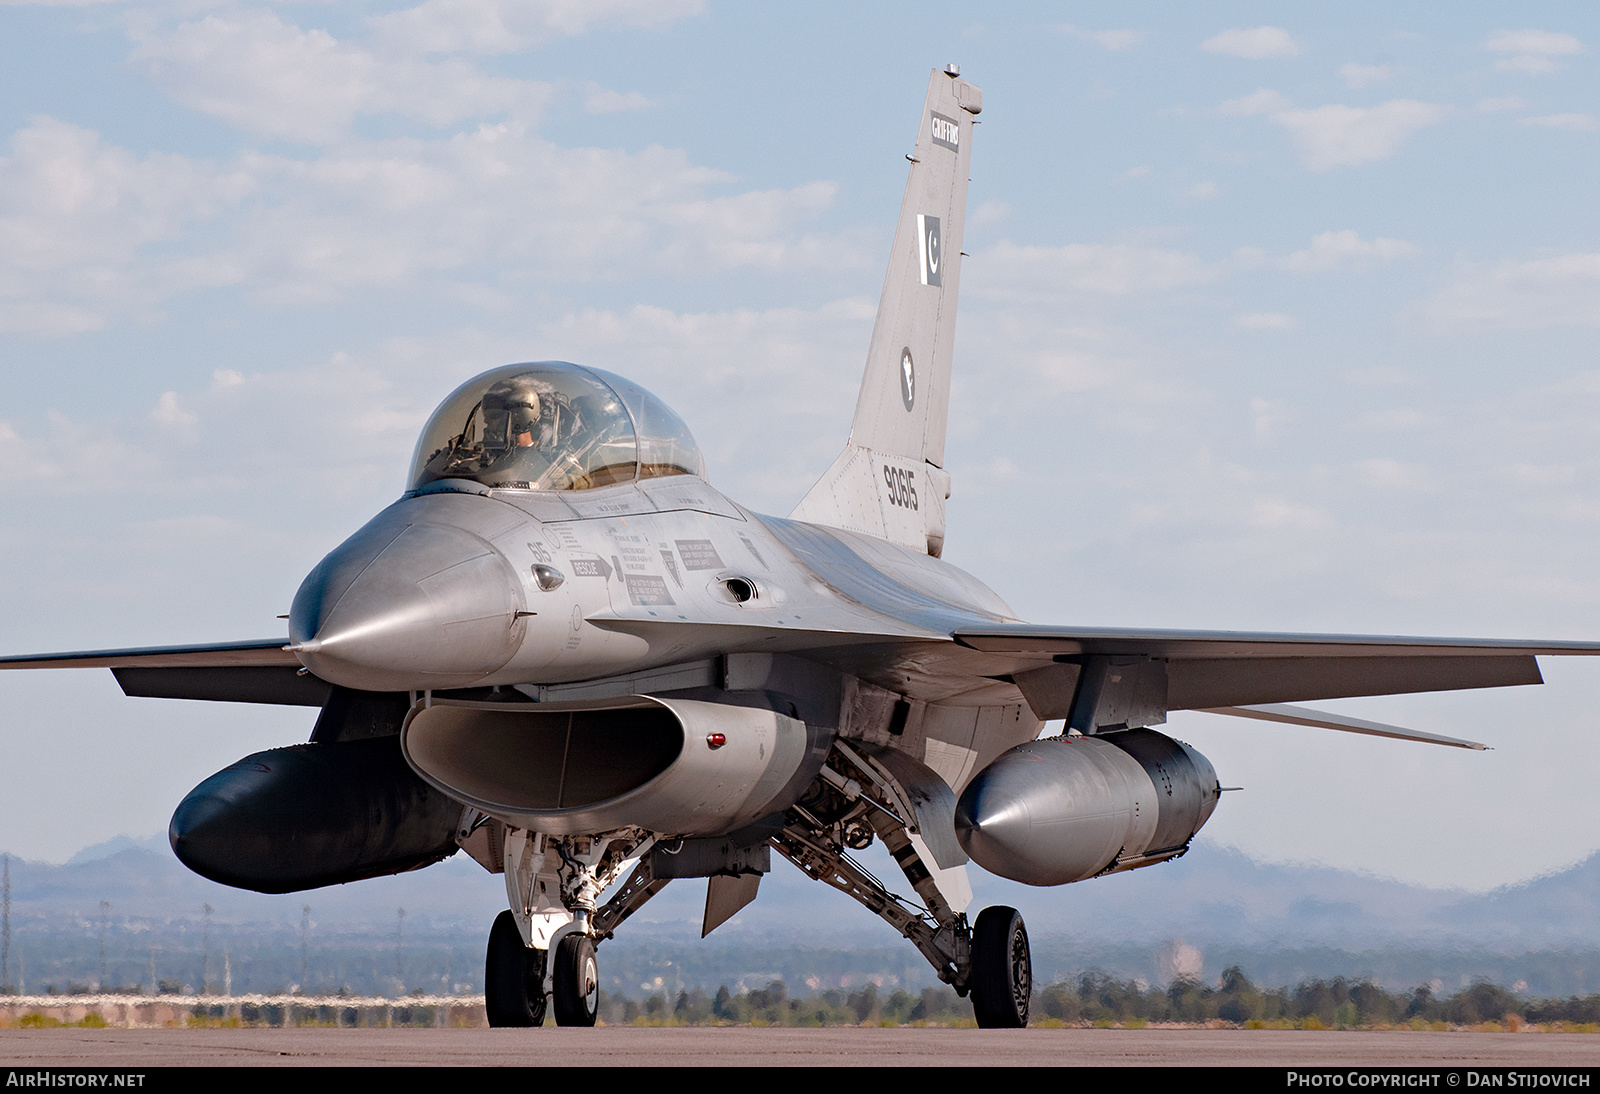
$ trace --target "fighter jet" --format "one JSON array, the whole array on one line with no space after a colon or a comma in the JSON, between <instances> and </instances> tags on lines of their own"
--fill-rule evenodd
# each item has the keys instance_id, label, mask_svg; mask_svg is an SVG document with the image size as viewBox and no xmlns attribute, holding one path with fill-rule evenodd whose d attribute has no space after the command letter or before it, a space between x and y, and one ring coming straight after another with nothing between
<instances>
[{"instance_id":1,"label":"fighter jet","mask_svg":"<svg viewBox=\"0 0 1600 1094\"><path fill-rule=\"evenodd\" d=\"M1195 709L1470 748L1481 745L1288 705L1306 700L1541 683L1535 655L1600 654L1600 644L1093 628L1029 625L978 579L942 560L950 484L945 445L969 160L982 93L953 67L932 71L851 432L835 462L787 518L754 514L715 490L686 421L635 383L596 368L555 361L503 365L468 381L446 398L420 434L403 495L334 549L301 583L288 617L288 639L6 658L4 668L108 666L127 695L320 707L308 742L252 754L205 780L178 805L169 830L174 853L195 872L228 885L278 894L421 868L462 850L505 881L508 905L489 930L485 985L491 1025L596 1022L599 947L672 879L708 878L703 934L754 900L776 854L873 911L913 944L989 1028L1025 1026L1033 987L1027 930L1016 909L990 906L969 920L966 862L1029 885L1059 886L1182 856L1225 789L1202 754L1157 730L1170 711ZM892 888L851 856L879 840L906 881Z\"/></svg>"}]
</instances>

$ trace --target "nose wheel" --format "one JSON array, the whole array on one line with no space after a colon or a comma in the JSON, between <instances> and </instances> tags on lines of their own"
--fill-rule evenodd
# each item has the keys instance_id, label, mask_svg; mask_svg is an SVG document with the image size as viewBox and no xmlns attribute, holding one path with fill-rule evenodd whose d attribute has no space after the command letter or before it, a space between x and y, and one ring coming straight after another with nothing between
<instances>
[{"instance_id":1,"label":"nose wheel","mask_svg":"<svg viewBox=\"0 0 1600 1094\"><path fill-rule=\"evenodd\" d=\"M1031 961L1028 937L1022 917L1015 908L993 905L980 913L973 928L970 985L975 1017L979 1028L1021 1028L1027 1026L1032 990Z\"/></svg>"},{"instance_id":2,"label":"nose wheel","mask_svg":"<svg viewBox=\"0 0 1600 1094\"><path fill-rule=\"evenodd\" d=\"M556 1021L559 1026L594 1026L598 1011L598 971L593 940L587 935L574 932L561 938L554 955L553 997Z\"/></svg>"},{"instance_id":3,"label":"nose wheel","mask_svg":"<svg viewBox=\"0 0 1600 1094\"><path fill-rule=\"evenodd\" d=\"M512 913L508 910L500 913L491 930L487 949L485 987L487 1016L490 1027L536 1027L542 1024L546 1009L546 996L543 990L546 952L525 946Z\"/></svg>"}]
</instances>

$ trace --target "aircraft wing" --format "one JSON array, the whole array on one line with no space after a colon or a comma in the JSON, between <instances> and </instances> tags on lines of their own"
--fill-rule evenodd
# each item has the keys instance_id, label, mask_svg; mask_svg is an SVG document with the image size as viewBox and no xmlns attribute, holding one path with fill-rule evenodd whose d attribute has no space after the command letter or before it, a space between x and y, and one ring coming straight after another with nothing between
<instances>
[{"instance_id":1,"label":"aircraft wing","mask_svg":"<svg viewBox=\"0 0 1600 1094\"><path fill-rule=\"evenodd\" d=\"M287 639L279 638L222 643L40 654L0 658L0 669L109 668L128 696L231 701L320 707L328 697L331 686L315 677L301 674L299 660L285 648Z\"/></svg>"},{"instance_id":2,"label":"aircraft wing","mask_svg":"<svg viewBox=\"0 0 1600 1094\"><path fill-rule=\"evenodd\" d=\"M686 657L732 646L796 653L849 671L925 702L1004 703L1025 699L1040 718L1069 718L1084 661L1098 657L1121 663L1158 662L1164 667L1164 709L1212 711L1314 700L1541 683L1537 655L1600 655L1600 643L1251 632L1065 627L1022 624L967 625L952 628L947 638L913 626L898 634L847 629L819 632L790 628L733 627L596 619L595 623L644 635ZM283 638L239 642L41 654L0 658L0 668L110 668L125 693L131 696L322 706L330 685L305 673ZM698 640L683 641L686 626Z\"/></svg>"},{"instance_id":3,"label":"aircraft wing","mask_svg":"<svg viewBox=\"0 0 1600 1094\"><path fill-rule=\"evenodd\" d=\"M983 705L1025 702L1045 720L1069 717L1086 663L1099 658L1124 667L1161 711L1187 709L1208 711L1315 700L1542 683L1536 656L1600 656L1600 643L1251 632L1066 627L982 622L970 617L936 633L927 621L896 636L886 627L876 633L753 626L721 628L663 620L607 619L594 623L645 637L664 651L692 649L698 657L714 647L789 652L842 669L885 688L924 702Z\"/></svg>"},{"instance_id":4,"label":"aircraft wing","mask_svg":"<svg viewBox=\"0 0 1600 1094\"><path fill-rule=\"evenodd\" d=\"M1026 693L1044 691L1052 673L1075 674L1085 658L1098 656L1131 662L1149 659L1165 662L1167 709L1212 709L1324 699L1543 683L1535 658L1540 655L1600 655L1600 643L1251 632L1056 627L1015 624L954 631L956 643L992 659L989 670L1006 667ZM1039 695L1041 717L1066 717L1059 704Z\"/></svg>"}]
</instances>

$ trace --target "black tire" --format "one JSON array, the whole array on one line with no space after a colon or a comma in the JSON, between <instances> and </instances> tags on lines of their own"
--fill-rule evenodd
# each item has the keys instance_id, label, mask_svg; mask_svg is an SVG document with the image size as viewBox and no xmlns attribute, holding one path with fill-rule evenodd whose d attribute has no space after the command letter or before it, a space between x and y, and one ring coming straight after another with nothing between
<instances>
[{"instance_id":1,"label":"black tire","mask_svg":"<svg viewBox=\"0 0 1600 1094\"><path fill-rule=\"evenodd\" d=\"M500 913L491 930L487 949L485 987L487 1017L490 1027L536 1027L544 1023L546 999L543 988L546 952L524 946L512 912L508 910Z\"/></svg>"},{"instance_id":2,"label":"black tire","mask_svg":"<svg viewBox=\"0 0 1600 1094\"><path fill-rule=\"evenodd\" d=\"M1028 938L1022 915L1013 908L993 905L979 914L973 929L970 985L975 1017L979 1028L1022 1028L1027 1026L1032 989L1031 962Z\"/></svg>"},{"instance_id":3,"label":"black tire","mask_svg":"<svg viewBox=\"0 0 1600 1094\"><path fill-rule=\"evenodd\" d=\"M594 944L589 936L573 931L562 938L553 956L554 964L553 989L555 1018L558 1026L594 1026L598 1011L598 971Z\"/></svg>"}]
</instances>

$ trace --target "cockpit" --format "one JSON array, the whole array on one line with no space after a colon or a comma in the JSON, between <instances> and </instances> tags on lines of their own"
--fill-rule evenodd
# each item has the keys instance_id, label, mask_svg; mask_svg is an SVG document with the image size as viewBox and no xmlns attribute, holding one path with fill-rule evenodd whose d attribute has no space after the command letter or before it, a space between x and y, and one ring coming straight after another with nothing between
<instances>
[{"instance_id":1,"label":"cockpit","mask_svg":"<svg viewBox=\"0 0 1600 1094\"><path fill-rule=\"evenodd\" d=\"M550 491L589 489L653 477L684 474L704 477L704 461L685 423L658 398L614 374L564 362L536 362L504 366L480 375L457 388L432 415L419 440L409 478L411 491L441 479L470 479L495 489Z\"/></svg>"}]
</instances>

